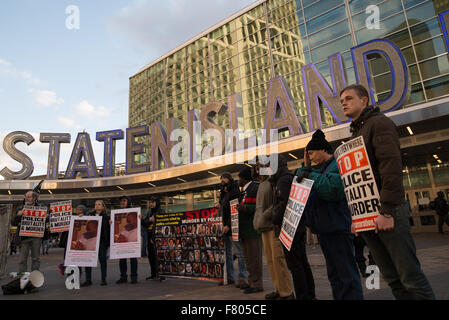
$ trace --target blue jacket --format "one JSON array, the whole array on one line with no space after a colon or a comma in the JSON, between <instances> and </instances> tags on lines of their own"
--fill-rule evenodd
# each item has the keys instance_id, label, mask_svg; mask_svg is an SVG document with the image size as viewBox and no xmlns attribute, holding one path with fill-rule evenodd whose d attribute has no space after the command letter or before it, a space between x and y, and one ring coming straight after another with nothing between
<instances>
[{"instance_id":1,"label":"blue jacket","mask_svg":"<svg viewBox=\"0 0 449 320\"><path fill-rule=\"evenodd\" d=\"M345 195L343 186L336 160L332 157L327 161L318 169L313 169L310 167L303 167L297 170L296 175L300 175L302 171L308 171L308 179L315 180L306 206L303 213L312 232L316 234L345 233L350 233L352 220Z\"/></svg>"}]
</instances>

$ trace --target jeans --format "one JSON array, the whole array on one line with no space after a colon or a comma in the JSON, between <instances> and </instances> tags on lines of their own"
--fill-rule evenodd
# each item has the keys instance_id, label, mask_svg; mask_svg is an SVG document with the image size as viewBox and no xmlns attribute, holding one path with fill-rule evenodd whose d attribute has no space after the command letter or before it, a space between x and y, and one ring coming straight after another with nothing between
<instances>
[{"instance_id":1,"label":"jeans","mask_svg":"<svg viewBox=\"0 0 449 320\"><path fill-rule=\"evenodd\" d=\"M31 259L32 263L31 267L31 271L39 270L40 266L40 254L41 238L30 238L32 237L21 240L20 247L20 253L19 272L27 272L27 265L28 255L31 251Z\"/></svg>"},{"instance_id":2,"label":"jeans","mask_svg":"<svg viewBox=\"0 0 449 320\"><path fill-rule=\"evenodd\" d=\"M225 235L224 238L225 246L226 260L226 264L227 280L235 280L234 273L234 269L233 252L237 256L239 272L238 276L238 280L242 280L247 281L247 273L246 266L243 255L240 243L232 240L232 236Z\"/></svg>"},{"instance_id":3,"label":"jeans","mask_svg":"<svg viewBox=\"0 0 449 320\"><path fill-rule=\"evenodd\" d=\"M105 281L106 280L107 272L107 253L108 247L100 242L99 249L98 257L100 262L101 272L101 279ZM87 267L85 268L86 276L86 280L91 281L92 279L92 267Z\"/></svg>"},{"instance_id":4,"label":"jeans","mask_svg":"<svg viewBox=\"0 0 449 320\"><path fill-rule=\"evenodd\" d=\"M44 254L48 254L49 247L50 241L51 240L42 240L42 255Z\"/></svg>"},{"instance_id":5,"label":"jeans","mask_svg":"<svg viewBox=\"0 0 449 320\"><path fill-rule=\"evenodd\" d=\"M381 272L383 277L390 287L395 298L399 300L420 300L435 299L433 291L428 281L421 268L420 263L416 255L416 249L413 238L411 234L409 220L410 212L406 202L396 207L392 214L394 221L394 229L390 231L376 233L372 230L359 233L364 239L372 254Z\"/></svg>"},{"instance_id":6,"label":"jeans","mask_svg":"<svg viewBox=\"0 0 449 320\"><path fill-rule=\"evenodd\" d=\"M147 243L148 259L150 265L151 271L151 276L153 277L157 277L158 273L157 266L157 259L156 250L153 237L148 235L147 239L148 239ZM153 243L150 242L153 241Z\"/></svg>"},{"instance_id":7,"label":"jeans","mask_svg":"<svg viewBox=\"0 0 449 320\"><path fill-rule=\"evenodd\" d=\"M127 280L127 259L125 258L123 259L119 259L120 278L123 279ZM137 280L137 271L138 265L137 258L130 258L131 274L131 280Z\"/></svg>"},{"instance_id":8,"label":"jeans","mask_svg":"<svg viewBox=\"0 0 449 320\"><path fill-rule=\"evenodd\" d=\"M363 294L360 276L358 271L354 252L353 235L349 233L350 234L324 234L318 235L319 243L325 258L328 278L331 284L332 292L334 300L363 300Z\"/></svg>"},{"instance_id":9,"label":"jeans","mask_svg":"<svg viewBox=\"0 0 449 320\"><path fill-rule=\"evenodd\" d=\"M148 234L146 230L144 230L141 234L142 238L141 257L146 257L147 255L147 244Z\"/></svg>"}]
</instances>

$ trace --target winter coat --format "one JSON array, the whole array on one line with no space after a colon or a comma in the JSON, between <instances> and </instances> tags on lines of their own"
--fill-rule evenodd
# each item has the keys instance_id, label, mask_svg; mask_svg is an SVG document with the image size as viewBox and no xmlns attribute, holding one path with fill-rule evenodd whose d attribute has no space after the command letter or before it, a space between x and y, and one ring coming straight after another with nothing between
<instances>
[{"instance_id":1,"label":"winter coat","mask_svg":"<svg viewBox=\"0 0 449 320\"><path fill-rule=\"evenodd\" d=\"M368 106L362 112L359 118L351 123L350 128L352 134L351 139L361 136L363 136L369 159L380 195L380 200L381 204L380 211L381 214L388 213L390 214L394 212L394 208L404 202L405 196L402 177L402 164L398 134L394 122L379 111L377 107Z\"/></svg>"},{"instance_id":2,"label":"winter coat","mask_svg":"<svg viewBox=\"0 0 449 320\"><path fill-rule=\"evenodd\" d=\"M274 229L273 228L272 218L273 198L273 189L268 177L260 183L257 194L255 212L253 223L254 229L258 232L262 232Z\"/></svg>"},{"instance_id":3,"label":"winter coat","mask_svg":"<svg viewBox=\"0 0 449 320\"><path fill-rule=\"evenodd\" d=\"M229 230L226 235L231 235L231 216L230 201L239 198L240 193L239 188L237 184L234 180L231 180L229 186L230 187L224 187L221 189L219 202L220 204L219 212L222 218L223 226L228 226Z\"/></svg>"},{"instance_id":4,"label":"winter coat","mask_svg":"<svg viewBox=\"0 0 449 320\"><path fill-rule=\"evenodd\" d=\"M444 216L447 214L448 214L449 207L446 201L443 197L438 197L434 199L435 206L435 210L439 217L440 216Z\"/></svg>"},{"instance_id":5,"label":"winter coat","mask_svg":"<svg viewBox=\"0 0 449 320\"><path fill-rule=\"evenodd\" d=\"M156 224L156 216L162 213L160 206L160 200L161 199L157 198L155 208L149 208L146 215L142 218L141 223L142 227L146 229L148 237L147 239L152 241L155 235L153 231ZM155 218L155 219L154 223L150 221L151 216Z\"/></svg>"},{"instance_id":6,"label":"winter coat","mask_svg":"<svg viewBox=\"0 0 449 320\"><path fill-rule=\"evenodd\" d=\"M244 239L248 239L257 238L261 235L254 229L253 224L254 217L256 204L256 200L258 189L258 184L252 181L251 181L246 190L241 193L239 199L239 203L244 206L244 207L239 210L239 238Z\"/></svg>"},{"instance_id":7,"label":"winter coat","mask_svg":"<svg viewBox=\"0 0 449 320\"><path fill-rule=\"evenodd\" d=\"M22 210L23 208L23 206L21 206L17 211L15 217L12 219L11 224L13 226L17 226L17 229L15 237L15 241L18 246L21 242L21 241L32 238L34 239L37 237L19 236L20 232L22 216L19 216L17 215L18 211ZM39 204L41 203L36 202L33 206L38 207L40 207L44 205ZM49 217L47 214L46 223L49 221Z\"/></svg>"},{"instance_id":8,"label":"winter coat","mask_svg":"<svg viewBox=\"0 0 449 320\"><path fill-rule=\"evenodd\" d=\"M276 173L270 179L270 181L274 187L273 209L272 212L272 221L275 226L281 226L288 201L291 187L294 176L287 168L287 163L285 159L282 155L278 155L278 169Z\"/></svg>"},{"instance_id":9,"label":"winter coat","mask_svg":"<svg viewBox=\"0 0 449 320\"><path fill-rule=\"evenodd\" d=\"M334 157L332 157L322 164L320 168L314 170L310 167L303 167L297 170L296 174L299 176L304 171L308 172L307 178L315 181L314 182L306 206L303 213L306 219L308 225L313 233L318 234L350 233L352 220L345 196L344 190L337 163Z\"/></svg>"}]
</instances>

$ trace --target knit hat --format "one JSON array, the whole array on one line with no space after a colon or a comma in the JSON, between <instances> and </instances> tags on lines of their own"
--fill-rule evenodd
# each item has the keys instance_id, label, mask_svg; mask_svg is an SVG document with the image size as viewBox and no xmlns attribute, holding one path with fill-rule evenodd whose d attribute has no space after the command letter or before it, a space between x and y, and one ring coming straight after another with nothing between
<instances>
[{"instance_id":1,"label":"knit hat","mask_svg":"<svg viewBox=\"0 0 449 320\"><path fill-rule=\"evenodd\" d=\"M252 180L251 168L250 168L246 166L239 172L238 176L245 180L250 181Z\"/></svg>"},{"instance_id":2,"label":"knit hat","mask_svg":"<svg viewBox=\"0 0 449 320\"><path fill-rule=\"evenodd\" d=\"M81 204L77 206L76 209L81 209L83 212L84 215L87 211L87 207Z\"/></svg>"},{"instance_id":3,"label":"knit hat","mask_svg":"<svg viewBox=\"0 0 449 320\"><path fill-rule=\"evenodd\" d=\"M315 131L315 132L312 136L311 140L307 145L306 149L309 150L324 150L329 153L332 153L332 148L328 141L325 138L325 134L319 129Z\"/></svg>"}]
</instances>

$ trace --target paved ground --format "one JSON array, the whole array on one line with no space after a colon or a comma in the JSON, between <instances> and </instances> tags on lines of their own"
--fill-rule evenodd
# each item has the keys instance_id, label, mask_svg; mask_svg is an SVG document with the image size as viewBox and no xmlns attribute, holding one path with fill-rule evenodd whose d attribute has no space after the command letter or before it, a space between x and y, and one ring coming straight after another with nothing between
<instances>
[{"instance_id":1,"label":"paved ground","mask_svg":"<svg viewBox=\"0 0 449 320\"><path fill-rule=\"evenodd\" d=\"M62 261L63 249L50 249L50 255L41 256L41 270L45 277L45 285L35 294L10 296L0 295L0 300L48 300L52 299L71 300L196 300L263 300L265 295L273 290L273 288L265 262L264 265L264 292L248 295L243 294L240 290L232 286L219 287L214 283L196 280L169 278L165 281L159 282L144 279L149 275L149 266L147 258L139 258L139 276L137 284L126 284L118 285L114 283L119 277L118 261L108 261L108 286L100 286L100 268L93 268L93 286L76 290L67 290L65 286L65 278L60 274L56 265ZM443 300L449 300L449 234L441 235L434 233L414 234L417 249L418 257L438 299ZM315 281L317 298L321 300L332 300L330 286L327 279L325 263L319 246L308 246L307 250ZM385 282L381 280L379 290L367 290L363 278L365 300L392 300L393 297ZM17 271L18 255L8 256L7 273ZM4 278L0 280L0 285L7 283L12 279Z\"/></svg>"}]
</instances>

